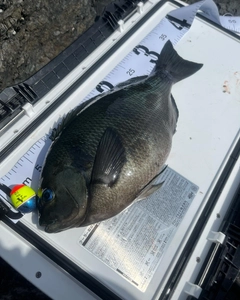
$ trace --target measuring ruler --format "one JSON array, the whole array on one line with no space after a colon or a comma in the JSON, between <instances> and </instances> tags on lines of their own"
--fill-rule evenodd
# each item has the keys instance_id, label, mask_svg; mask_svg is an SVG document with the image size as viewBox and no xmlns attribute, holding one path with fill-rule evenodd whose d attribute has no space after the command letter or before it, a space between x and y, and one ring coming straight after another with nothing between
<instances>
[{"instance_id":1,"label":"measuring ruler","mask_svg":"<svg viewBox=\"0 0 240 300\"><path fill-rule=\"evenodd\" d=\"M204 0L194 4L176 9L170 12L166 17L162 19L156 27L137 45L96 87L82 102L102 93L106 92L118 84L131 78L138 76L150 74L166 41L170 40L175 46L190 28L198 11L201 10L200 14L214 22L220 26L223 26L240 34L240 18L231 16L223 17L219 16L217 7L212 0ZM10 187L15 185L21 183L31 186L36 191L39 184L42 167L51 142L47 134L38 140L14 166L8 173L0 179L0 183ZM4 192L0 190L0 199L9 205L8 200ZM160 1L149 1L154 4ZM120 22L120 27L125 25ZM49 128L45 130L48 132Z\"/></svg>"},{"instance_id":2,"label":"measuring ruler","mask_svg":"<svg viewBox=\"0 0 240 300\"><path fill-rule=\"evenodd\" d=\"M154 67L154 62L158 59L159 54L167 40L171 40L172 44L176 45L178 42L186 33L190 28L198 11L200 10L200 14L212 21L220 26L227 28L227 29L240 34L240 17L224 16L220 16L216 4L211 0L204 0L194 4L176 9L172 11L142 40L140 44L135 47L132 52L127 55L106 77L103 81L100 82L97 86L85 99L85 101L99 94L107 91L113 88L119 83L123 82L129 79L129 78L144 75L149 75ZM142 67L144 64L144 70Z\"/></svg>"}]
</instances>

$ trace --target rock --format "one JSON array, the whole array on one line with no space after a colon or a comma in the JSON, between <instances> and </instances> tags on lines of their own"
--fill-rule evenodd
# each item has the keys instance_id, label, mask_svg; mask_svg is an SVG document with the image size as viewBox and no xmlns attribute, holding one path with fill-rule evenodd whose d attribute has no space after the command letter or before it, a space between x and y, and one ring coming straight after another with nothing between
<instances>
[{"instance_id":1,"label":"rock","mask_svg":"<svg viewBox=\"0 0 240 300\"><path fill-rule=\"evenodd\" d=\"M100 1L100 5L96 6L96 1L92 0L60 0L56 1L46 0L34 1L30 0L20 1L12 0L14 1L4 1L0 2L0 8L2 11L0 14L0 45L3 45L0 49L0 91L7 87L22 81L28 78L61 52L93 23L96 16L102 5L111 1Z\"/></svg>"},{"instance_id":2,"label":"rock","mask_svg":"<svg viewBox=\"0 0 240 300\"><path fill-rule=\"evenodd\" d=\"M219 10L219 13L220 15L224 15L226 13L232 14L232 15L236 16L240 16L240 8L239 3L238 1L222 0L214 0L214 1L217 5ZM186 3L191 4L200 1L198 0L186 0L183 2L188 2Z\"/></svg>"},{"instance_id":3,"label":"rock","mask_svg":"<svg viewBox=\"0 0 240 300\"><path fill-rule=\"evenodd\" d=\"M4 0L0 2L0 44L2 47L0 49L0 91L7 87L18 83L25 80L31 76L56 56L75 40L76 38L92 25L96 16L101 14L105 6L113 1L107 0L57 0L59 1L43 0L36 1L28 0L14 0L10 1ZM234 15L240 15L240 7L236 1L217 0L221 15L228 12ZM186 0L187 3L193 3L197 0Z\"/></svg>"}]
</instances>

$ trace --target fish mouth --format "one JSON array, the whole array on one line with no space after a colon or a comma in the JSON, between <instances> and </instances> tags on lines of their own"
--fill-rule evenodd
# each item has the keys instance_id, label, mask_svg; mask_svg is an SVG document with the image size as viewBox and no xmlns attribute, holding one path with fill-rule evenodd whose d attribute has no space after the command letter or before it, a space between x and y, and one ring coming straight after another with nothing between
<instances>
[{"instance_id":1,"label":"fish mouth","mask_svg":"<svg viewBox=\"0 0 240 300\"><path fill-rule=\"evenodd\" d=\"M52 221L47 223L43 221L42 222L40 218L39 220L39 225L42 227L44 227L44 231L47 233L57 233L67 229L71 228L71 226L67 227L68 226L62 226L61 222L60 222L56 219L55 219Z\"/></svg>"},{"instance_id":2,"label":"fish mouth","mask_svg":"<svg viewBox=\"0 0 240 300\"><path fill-rule=\"evenodd\" d=\"M54 225L55 225L54 221L53 223L46 225L44 229L46 233L57 233L62 231L63 229L56 228Z\"/></svg>"},{"instance_id":3,"label":"fish mouth","mask_svg":"<svg viewBox=\"0 0 240 300\"><path fill-rule=\"evenodd\" d=\"M45 205L38 206L39 218L38 224L42 227L44 227L44 231L48 233L55 233L63 231L74 227L78 227L80 223L84 222L86 211L87 203L85 203L81 206L75 198L73 193L71 191L66 185L62 185L62 189L63 195L65 195L64 199L68 199L69 201L64 200L60 205L53 202L45 203ZM69 209L63 209L67 205ZM82 210L82 214L80 214L81 208Z\"/></svg>"},{"instance_id":4,"label":"fish mouth","mask_svg":"<svg viewBox=\"0 0 240 300\"><path fill-rule=\"evenodd\" d=\"M57 219L51 220L53 221L46 223L48 222L41 221L41 216L39 220L39 225L42 227L44 227L44 231L47 233L56 233L70 229L75 227L79 227L79 221L75 217L71 219L66 221L63 223ZM81 223L85 220L85 216L84 218Z\"/></svg>"},{"instance_id":5,"label":"fish mouth","mask_svg":"<svg viewBox=\"0 0 240 300\"><path fill-rule=\"evenodd\" d=\"M59 231L57 229L56 231L55 224L56 226L56 221L54 221L46 225L43 226L45 226L44 230L46 231L44 232L51 233L55 233Z\"/></svg>"},{"instance_id":6,"label":"fish mouth","mask_svg":"<svg viewBox=\"0 0 240 300\"><path fill-rule=\"evenodd\" d=\"M42 219L40 215L39 221L39 225L40 227L44 227L44 231L48 233L52 233L57 231L53 230L53 225L55 228L54 224L55 226L57 222L57 219L52 220L51 222L47 222L43 220Z\"/></svg>"},{"instance_id":7,"label":"fish mouth","mask_svg":"<svg viewBox=\"0 0 240 300\"><path fill-rule=\"evenodd\" d=\"M45 218L43 213L43 215L42 216L40 212L39 215L39 226L44 227L44 231L47 233L57 233L74 227L78 227L80 225L78 224L84 222L85 216L81 222L79 222L78 217L78 213L74 213L74 214L67 217L63 219L58 219L57 217L51 220Z\"/></svg>"}]
</instances>

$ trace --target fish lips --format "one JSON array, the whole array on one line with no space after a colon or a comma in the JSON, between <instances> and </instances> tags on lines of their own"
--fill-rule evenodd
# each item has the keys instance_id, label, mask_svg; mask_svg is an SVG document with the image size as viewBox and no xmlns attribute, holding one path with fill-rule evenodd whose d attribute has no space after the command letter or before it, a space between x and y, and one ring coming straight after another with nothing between
<instances>
[{"instance_id":1,"label":"fish lips","mask_svg":"<svg viewBox=\"0 0 240 300\"><path fill-rule=\"evenodd\" d=\"M77 207L72 208L70 213L66 215L66 214L62 215L58 210L52 214L52 210L51 212L46 206L42 211L39 211L39 225L46 228L44 228L45 232L50 233L56 233L71 228L76 227L76 225L84 221L85 217L85 215L83 216L81 222L80 219L81 219L79 215L79 208Z\"/></svg>"},{"instance_id":2,"label":"fish lips","mask_svg":"<svg viewBox=\"0 0 240 300\"><path fill-rule=\"evenodd\" d=\"M41 216L40 215L39 221L39 225L42 227L44 227L45 232L50 233L57 233L70 228L74 227L72 222L71 221L73 220L69 220L68 224L64 222L64 224L61 223L61 221L59 221L56 219L55 219L50 222L48 222L41 218Z\"/></svg>"},{"instance_id":3,"label":"fish lips","mask_svg":"<svg viewBox=\"0 0 240 300\"><path fill-rule=\"evenodd\" d=\"M46 222L43 218L42 219L40 215L39 221L39 225L42 227L44 227L45 232L50 233L56 233L61 231L61 229L59 227L59 221L58 223L57 219L51 221L51 223Z\"/></svg>"},{"instance_id":4,"label":"fish lips","mask_svg":"<svg viewBox=\"0 0 240 300\"><path fill-rule=\"evenodd\" d=\"M85 203L85 205L78 203L76 199L72 196L69 192L65 187L64 191L62 190L60 195L56 194L55 198L52 201L44 203L40 199L38 207L39 215L39 225L44 227L45 232L50 233L55 233L71 228L79 226L83 222L85 218L87 208Z\"/></svg>"}]
</instances>

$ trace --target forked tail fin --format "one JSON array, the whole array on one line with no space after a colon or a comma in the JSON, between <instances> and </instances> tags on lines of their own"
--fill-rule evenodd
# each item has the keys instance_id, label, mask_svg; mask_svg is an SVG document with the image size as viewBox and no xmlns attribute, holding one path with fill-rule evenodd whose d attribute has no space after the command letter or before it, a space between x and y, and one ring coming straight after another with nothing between
<instances>
[{"instance_id":1,"label":"forked tail fin","mask_svg":"<svg viewBox=\"0 0 240 300\"><path fill-rule=\"evenodd\" d=\"M175 49L174 49L172 44L170 40L168 40L161 51L159 59L156 64L155 72L160 72L165 74L171 81L176 82L177 82L181 80L190 76L199 70L203 65L204 64L200 64L186 60L179 56Z\"/></svg>"}]
</instances>

